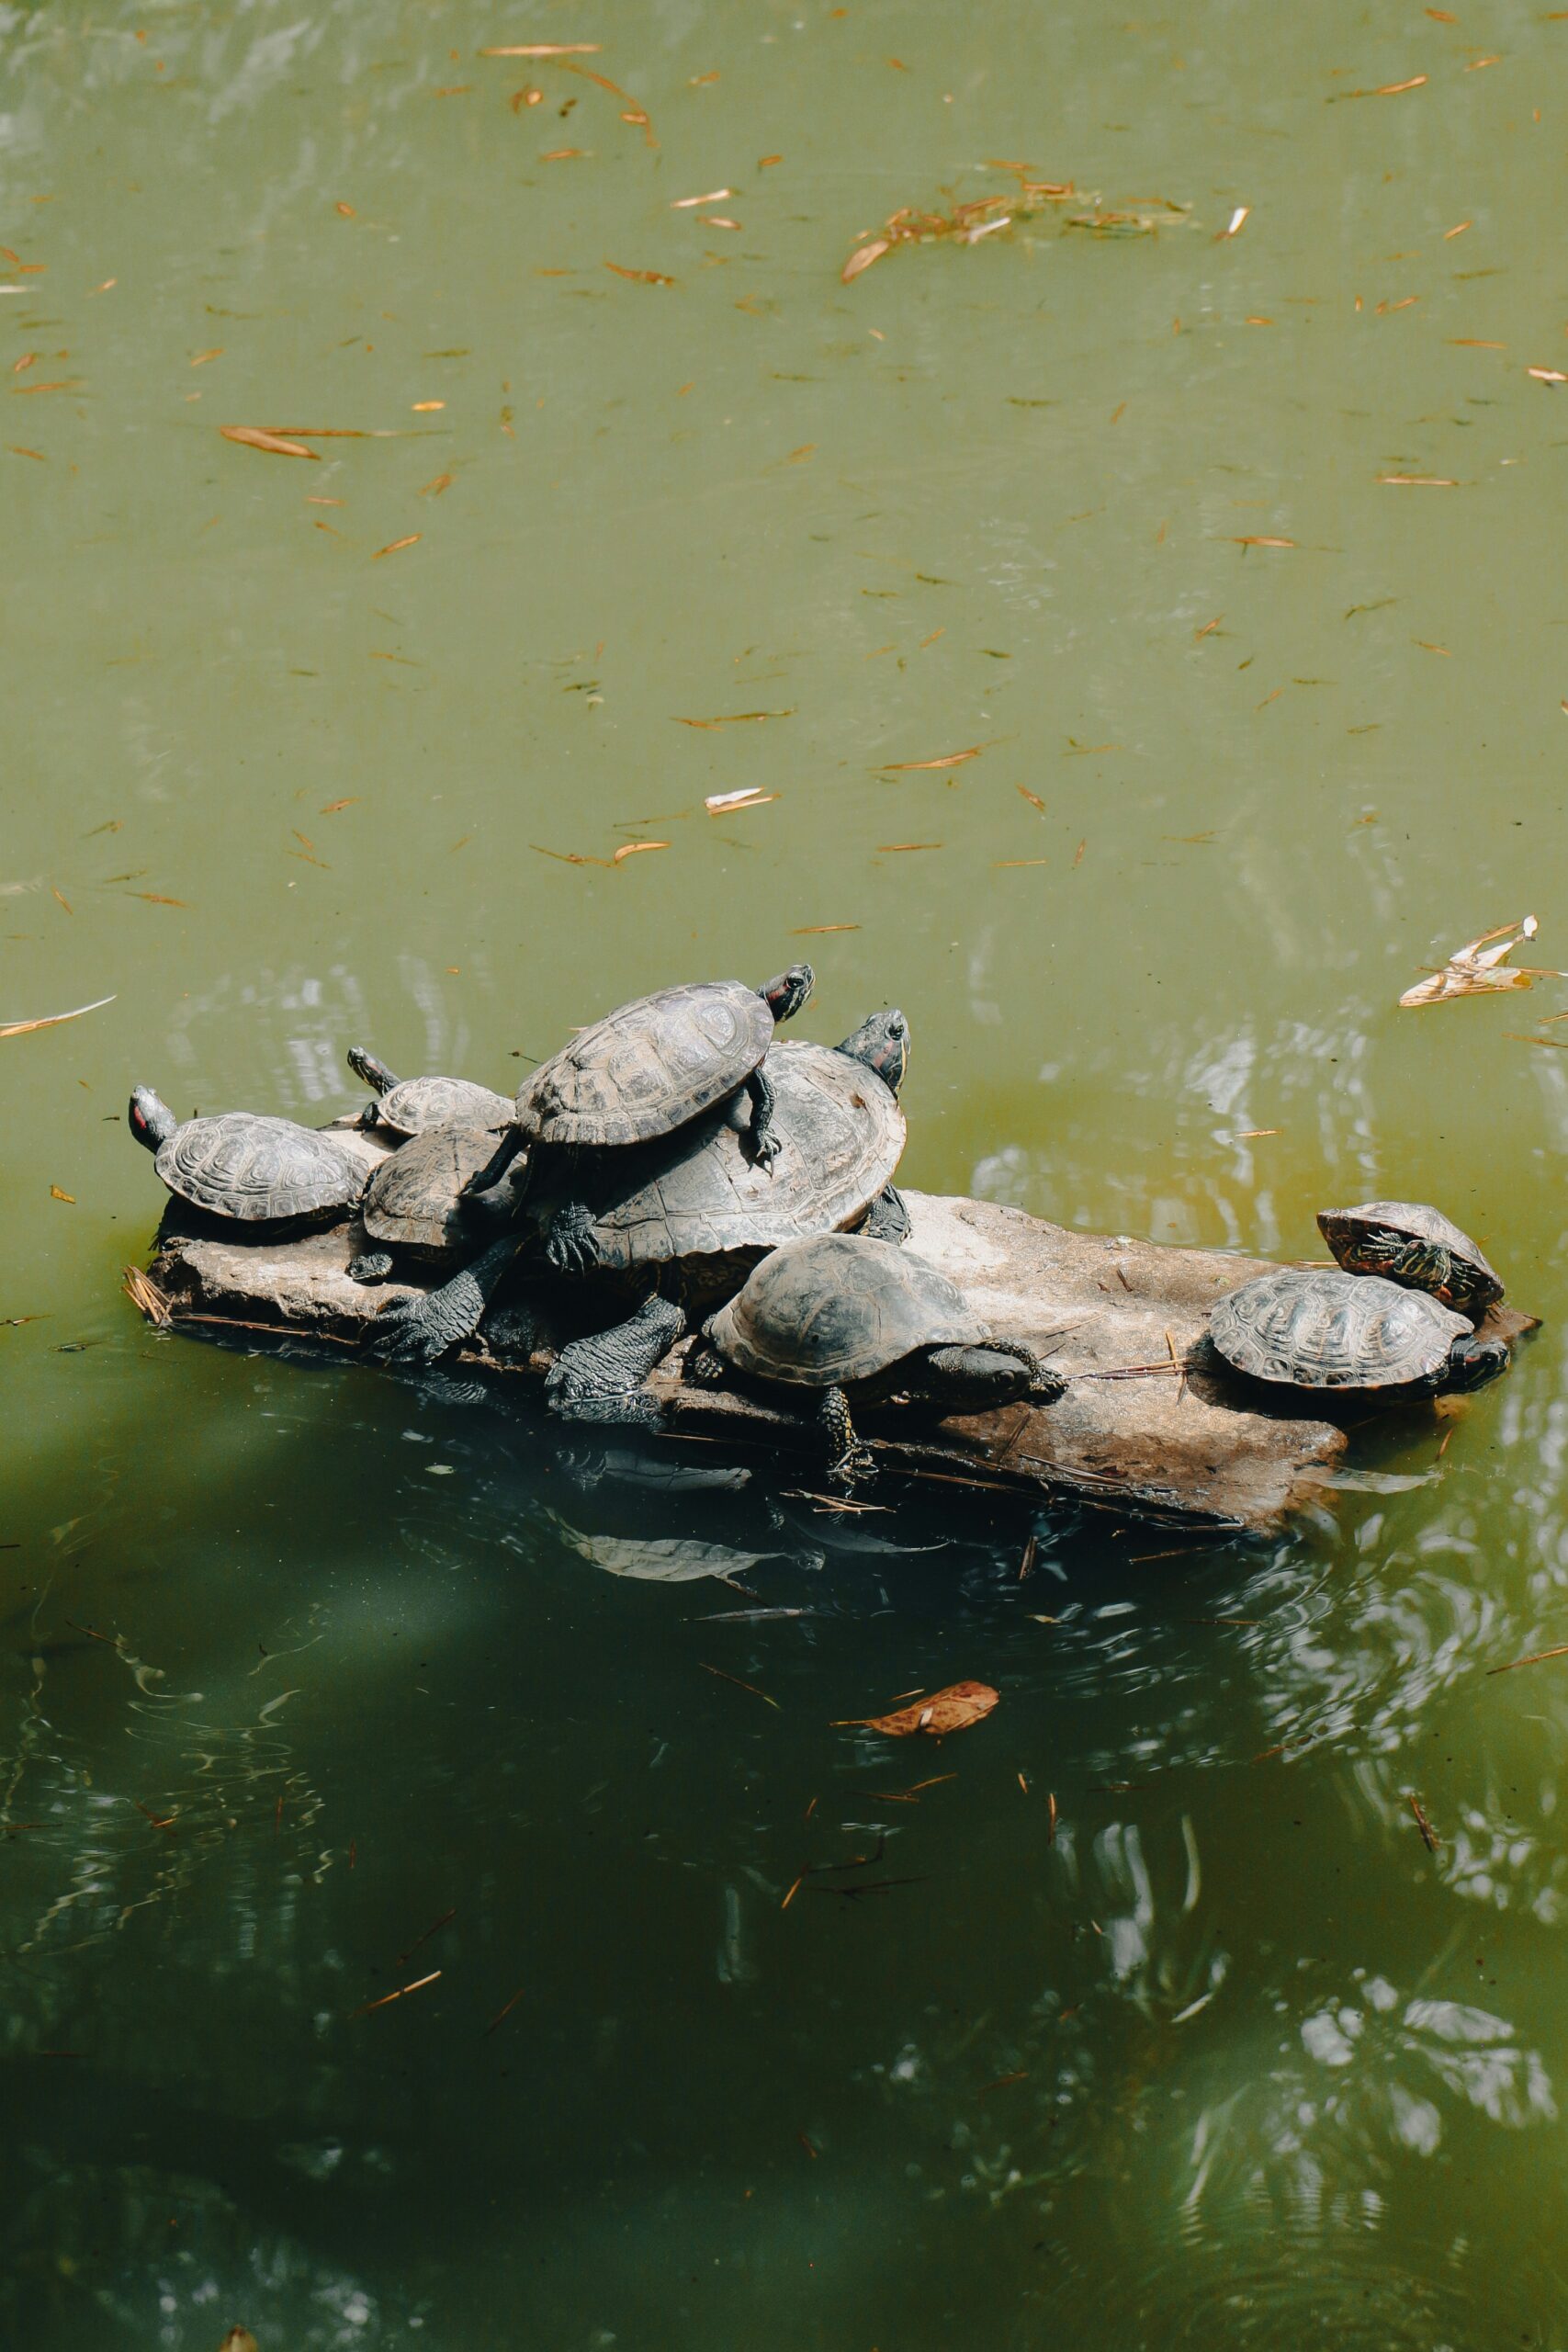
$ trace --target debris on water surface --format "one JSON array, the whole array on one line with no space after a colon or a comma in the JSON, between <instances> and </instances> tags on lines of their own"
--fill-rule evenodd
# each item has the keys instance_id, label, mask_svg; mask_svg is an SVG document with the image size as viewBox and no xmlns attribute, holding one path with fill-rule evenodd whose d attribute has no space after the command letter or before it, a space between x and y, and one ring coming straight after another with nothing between
<instances>
[{"instance_id":1,"label":"debris on water surface","mask_svg":"<svg viewBox=\"0 0 1568 2352\"><path fill-rule=\"evenodd\" d=\"M1426 1814L1417 1796L1413 1792L1407 1795L1407 1801L1425 1845L1429 1852L1435 1853L1439 1850L1441 1842Z\"/></svg>"},{"instance_id":2,"label":"debris on water surface","mask_svg":"<svg viewBox=\"0 0 1568 2352\"><path fill-rule=\"evenodd\" d=\"M838 1727L854 1726L871 1728L893 1737L926 1734L938 1736L970 1726L987 1716L998 1703L999 1694L992 1686L966 1679L945 1688L892 1713L872 1718L841 1719Z\"/></svg>"},{"instance_id":3,"label":"debris on water surface","mask_svg":"<svg viewBox=\"0 0 1568 2352\"><path fill-rule=\"evenodd\" d=\"M221 435L230 441L269 453L320 461L319 454L300 442L276 432L257 427L240 425L225 425L219 428Z\"/></svg>"},{"instance_id":4,"label":"debris on water surface","mask_svg":"<svg viewBox=\"0 0 1568 2352\"><path fill-rule=\"evenodd\" d=\"M219 2347L219 2352L258 2352L257 2340L251 2331L241 2325L235 2325L227 2332Z\"/></svg>"},{"instance_id":5,"label":"debris on water surface","mask_svg":"<svg viewBox=\"0 0 1568 2352\"><path fill-rule=\"evenodd\" d=\"M1144 199L1121 208L1103 209L1100 198L1078 191L1071 181L1059 183L1032 176L1032 167L1020 164L998 164L989 166L1015 175L1017 189L953 203L948 211L922 211L911 207L899 208L875 232L866 232L841 269L841 282L849 284L897 245L948 241L967 246L1072 202L1083 203L1090 209L1064 215L1063 226L1111 236L1149 235L1162 227L1181 224L1189 216L1189 208L1162 198Z\"/></svg>"},{"instance_id":6,"label":"debris on water surface","mask_svg":"<svg viewBox=\"0 0 1568 2352\"><path fill-rule=\"evenodd\" d=\"M1536 967L1509 967L1506 960L1517 947L1538 935L1539 922L1532 914L1517 922L1511 922L1484 932L1452 953L1444 966L1403 993L1398 1001L1402 1008L1421 1008L1467 995L1530 988L1536 976L1559 977L1555 973L1543 974Z\"/></svg>"},{"instance_id":7,"label":"debris on water surface","mask_svg":"<svg viewBox=\"0 0 1568 2352\"><path fill-rule=\"evenodd\" d=\"M0 1037L26 1034L74 1020L92 1011L101 1009L116 1000L112 996L55 1015L42 1016L0 1024Z\"/></svg>"}]
</instances>

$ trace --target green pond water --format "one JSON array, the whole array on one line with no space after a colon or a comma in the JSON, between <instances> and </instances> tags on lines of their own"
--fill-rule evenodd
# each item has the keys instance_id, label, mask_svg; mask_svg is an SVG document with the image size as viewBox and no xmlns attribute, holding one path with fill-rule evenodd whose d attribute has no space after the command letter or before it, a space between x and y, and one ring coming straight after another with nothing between
<instances>
[{"instance_id":1,"label":"green pond water","mask_svg":"<svg viewBox=\"0 0 1568 2352\"><path fill-rule=\"evenodd\" d=\"M1568 2345L1566 1661L1487 1670L1568 1640L1563 1055L1529 1043L1568 985L1400 1012L1399 991L1483 928L1539 914L1525 962L1562 963L1567 398L1563 247L1568 25L1519 0L1442 11L1213 0L1129 21L1082 0L491 6L458 0L0 7L0 516L6 639L1 1019L115 1000L73 1025L6 1039L0 1425L0 2341L35 2352L211 2352L237 2322L268 2352L1027 2347ZM506 1084L581 1021L676 978L773 971L806 949L819 971L803 1033L830 1041L889 1001L913 1023L907 1181L1163 1240L1310 1256L1317 1204L1383 1192L1437 1200L1479 1237L1544 1329L1457 1420L1403 1423L1327 1517L1269 1544L1187 1545L1097 1516L885 1493L883 1513L837 1518L751 1475L371 1373L153 1335L118 1293L164 1197L122 1124L128 1085L322 1122L356 1102L344 1046ZM1080 192L974 243L899 247L845 285L846 256L890 214L1017 188L992 158ZM939 1748L834 1725L961 1676L998 1687L993 1718ZM1099 201L1191 208L1156 237L1068 226ZM310 432L313 462L222 439L232 424ZM550 60L479 53L537 42L603 44Z\"/></svg>"}]
</instances>

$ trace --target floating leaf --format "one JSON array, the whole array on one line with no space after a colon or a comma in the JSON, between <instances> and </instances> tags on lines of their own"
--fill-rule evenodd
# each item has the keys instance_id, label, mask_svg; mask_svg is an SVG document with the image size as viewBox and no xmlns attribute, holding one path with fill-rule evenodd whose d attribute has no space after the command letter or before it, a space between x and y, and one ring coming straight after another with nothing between
<instances>
[{"instance_id":1,"label":"floating leaf","mask_svg":"<svg viewBox=\"0 0 1568 2352\"><path fill-rule=\"evenodd\" d=\"M577 54L598 53L604 45L597 43L577 42L573 43L543 43L486 47L476 53L482 57L511 57L550 58Z\"/></svg>"},{"instance_id":2,"label":"floating leaf","mask_svg":"<svg viewBox=\"0 0 1568 2352\"><path fill-rule=\"evenodd\" d=\"M292 440L278 433L261 428L241 425L223 425L219 428L222 436L235 443L274 454L319 461L319 454L300 442Z\"/></svg>"},{"instance_id":3,"label":"floating leaf","mask_svg":"<svg viewBox=\"0 0 1568 2352\"><path fill-rule=\"evenodd\" d=\"M604 265L605 268L622 278L649 285L671 286L677 283L675 277L652 270L643 270L626 267L606 260Z\"/></svg>"},{"instance_id":4,"label":"floating leaf","mask_svg":"<svg viewBox=\"0 0 1568 2352\"><path fill-rule=\"evenodd\" d=\"M0 1025L0 1036L8 1036L29 1033L73 1020L114 1001L116 998L112 996L56 1015L39 1017Z\"/></svg>"},{"instance_id":5,"label":"floating leaf","mask_svg":"<svg viewBox=\"0 0 1568 2352\"><path fill-rule=\"evenodd\" d=\"M788 709L773 711L761 710L707 718L677 717L674 721L697 729L711 729L732 724L751 723L795 715L795 707Z\"/></svg>"},{"instance_id":6,"label":"floating leaf","mask_svg":"<svg viewBox=\"0 0 1568 2352\"><path fill-rule=\"evenodd\" d=\"M611 863L616 865L639 853L668 850L671 843L663 841L639 840L621 845L615 852Z\"/></svg>"},{"instance_id":7,"label":"floating leaf","mask_svg":"<svg viewBox=\"0 0 1568 2352\"><path fill-rule=\"evenodd\" d=\"M843 1720L848 1724L874 1729L887 1736L901 1736L923 1734L938 1736L964 1728L987 1717L998 1703L999 1693L992 1687L977 1681L966 1680L953 1684L894 1713L878 1717Z\"/></svg>"},{"instance_id":8,"label":"floating leaf","mask_svg":"<svg viewBox=\"0 0 1568 2352\"><path fill-rule=\"evenodd\" d=\"M378 560L417 543L423 535L419 533L413 533L400 538L376 550L371 560Z\"/></svg>"},{"instance_id":9,"label":"floating leaf","mask_svg":"<svg viewBox=\"0 0 1568 2352\"><path fill-rule=\"evenodd\" d=\"M711 815L728 814L747 808L763 805L777 798L779 795L763 792L758 786L709 796L705 799L705 807Z\"/></svg>"},{"instance_id":10,"label":"floating leaf","mask_svg":"<svg viewBox=\"0 0 1568 2352\"><path fill-rule=\"evenodd\" d=\"M841 271L841 282L847 284L891 250L892 241L886 238L876 239L859 248L850 255Z\"/></svg>"},{"instance_id":11,"label":"floating leaf","mask_svg":"<svg viewBox=\"0 0 1568 2352\"><path fill-rule=\"evenodd\" d=\"M979 756L986 747L982 744L934 759L914 762L882 763L885 773L949 770Z\"/></svg>"},{"instance_id":12,"label":"floating leaf","mask_svg":"<svg viewBox=\"0 0 1568 2352\"><path fill-rule=\"evenodd\" d=\"M1540 927L1535 916L1528 916L1519 923L1506 923L1486 932L1452 953L1445 966L1405 991L1398 1001L1403 1008L1420 1008L1466 995L1529 988L1538 973L1530 967L1507 967L1506 960L1517 946L1535 936Z\"/></svg>"}]
</instances>

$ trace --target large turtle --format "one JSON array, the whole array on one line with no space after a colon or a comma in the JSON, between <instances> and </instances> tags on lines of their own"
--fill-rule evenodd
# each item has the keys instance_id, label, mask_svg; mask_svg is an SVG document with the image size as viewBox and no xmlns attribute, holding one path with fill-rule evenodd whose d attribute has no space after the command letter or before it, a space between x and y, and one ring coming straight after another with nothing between
<instances>
[{"instance_id":1,"label":"large turtle","mask_svg":"<svg viewBox=\"0 0 1568 2352\"><path fill-rule=\"evenodd\" d=\"M747 1145L760 1166L770 1166L779 1148L771 1131L773 1090L761 1069L777 1022L791 1018L808 998L815 978L809 965L800 963L755 990L738 981L685 984L633 1001L586 1028L523 1082L498 1148L464 1188L470 1199L493 1189L526 1148L529 1190L542 1172L551 1172L556 1199L545 1251L551 1263L569 1268L575 1238L592 1224L592 1209L572 1180L586 1180L598 1157L673 1133L714 1105L747 1091L751 1101ZM421 1302L389 1301L368 1340L370 1351L389 1361L429 1363L477 1328L491 1292L510 1262L505 1242L495 1242L464 1273Z\"/></svg>"},{"instance_id":2,"label":"large turtle","mask_svg":"<svg viewBox=\"0 0 1568 2352\"><path fill-rule=\"evenodd\" d=\"M552 1403L601 1419L647 1419L642 1383L688 1326L688 1318L734 1293L761 1255L785 1240L864 1221L884 1238L902 1239L908 1219L891 1182L907 1133L896 1096L908 1059L908 1023L897 1009L874 1015L837 1048L781 1043L768 1056L775 1154L765 1170L752 1158L748 1126L734 1097L657 1143L599 1156L572 1169L568 1181L587 1187L586 1217L563 1250L558 1205L548 1186L528 1199L525 1223L535 1239L545 1236L545 1268L643 1302L627 1321L564 1348L547 1383ZM475 1331L516 1246L514 1240L499 1244L422 1302L389 1300L369 1336L374 1351L394 1353L402 1330L438 1334L446 1348ZM437 1192L442 1209L459 1208L444 1172ZM401 1148L399 1163L433 1138ZM377 1184L394 1185L391 1163Z\"/></svg>"},{"instance_id":3,"label":"large turtle","mask_svg":"<svg viewBox=\"0 0 1568 2352\"><path fill-rule=\"evenodd\" d=\"M954 1284L933 1267L880 1239L835 1232L786 1244L759 1263L738 1295L705 1327L709 1347L688 1359L687 1375L701 1385L718 1385L729 1371L773 1389L814 1391L828 1451L829 1476L847 1484L872 1475L871 1460L855 1437L850 1400L874 1402L899 1397L931 1405L944 1413L977 1412L1027 1396L1047 1403L1061 1396L1066 1385L1021 1343L993 1337Z\"/></svg>"},{"instance_id":4,"label":"large turtle","mask_svg":"<svg viewBox=\"0 0 1568 2352\"><path fill-rule=\"evenodd\" d=\"M1444 1215L1427 1204L1377 1200L1349 1208L1319 1212L1316 1222L1339 1266L1350 1273L1374 1275L1426 1294L1475 1322L1503 1295L1504 1284L1475 1243Z\"/></svg>"},{"instance_id":5,"label":"large turtle","mask_svg":"<svg viewBox=\"0 0 1568 2352\"><path fill-rule=\"evenodd\" d=\"M1470 1322L1433 1297L1377 1276L1325 1270L1280 1269L1253 1279L1220 1300L1211 1312L1210 1333L1216 1350L1236 1369L1259 1381L1303 1389L1398 1393L1390 1401L1479 1387L1509 1367L1510 1352L1502 1340L1478 1338Z\"/></svg>"},{"instance_id":6,"label":"large turtle","mask_svg":"<svg viewBox=\"0 0 1568 2352\"><path fill-rule=\"evenodd\" d=\"M436 1074L400 1081L386 1065L362 1046L350 1046L345 1056L351 1070L372 1089L378 1099L367 1106L357 1124L367 1129L383 1125L395 1133L413 1137L447 1125L493 1132L490 1151L493 1151L493 1133L507 1125L514 1116L513 1100L476 1082Z\"/></svg>"},{"instance_id":7,"label":"large turtle","mask_svg":"<svg viewBox=\"0 0 1568 2352\"><path fill-rule=\"evenodd\" d=\"M172 1193L211 1215L247 1223L302 1227L335 1222L356 1204L365 1191L369 1172L367 1161L326 1134L278 1118L244 1112L194 1118L182 1124L151 1088L133 1088L127 1118L133 1136L155 1154L157 1173Z\"/></svg>"}]
</instances>

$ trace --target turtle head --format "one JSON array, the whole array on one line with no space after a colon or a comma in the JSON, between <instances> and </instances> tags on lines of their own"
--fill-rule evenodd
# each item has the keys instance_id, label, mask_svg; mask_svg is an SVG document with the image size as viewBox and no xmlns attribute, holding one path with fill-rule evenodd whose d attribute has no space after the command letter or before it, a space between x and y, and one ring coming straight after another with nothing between
<instances>
[{"instance_id":1,"label":"turtle head","mask_svg":"<svg viewBox=\"0 0 1568 2352\"><path fill-rule=\"evenodd\" d=\"M771 1011L776 1024L792 1019L805 1005L813 990L815 977L812 966L804 962L793 966L763 985L758 992Z\"/></svg>"},{"instance_id":2,"label":"turtle head","mask_svg":"<svg viewBox=\"0 0 1568 2352\"><path fill-rule=\"evenodd\" d=\"M909 1049L909 1026L900 1009L893 1008L871 1015L837 1050L874 1069L897 1097L906 1072Z\"/></svg>"},{"instance_id":3,"label":"turtle head","mask_svg":"<svg viewBox=\"0 0 1568 2352\"><path fill-rule=\"evenodd\" d=\"M400 1082L388 1067L362 1046L352 1046L347 1050L345 1057L350 1069L378 1096L386 1094Z\"/></svg>"},{"instance_id":4,"label":"turtle head","mask_svg":"<svg viewBox=\"0 0 1568 2352\"><path fill-rule=\"evenodd\" d=\"M128 1114L128 1123L133 1136L148 1149L155 1151L175 1135L178 1124L174 1114L152 1089L136 1085L131 1091Z\"/></svg>"}]
</instances>

